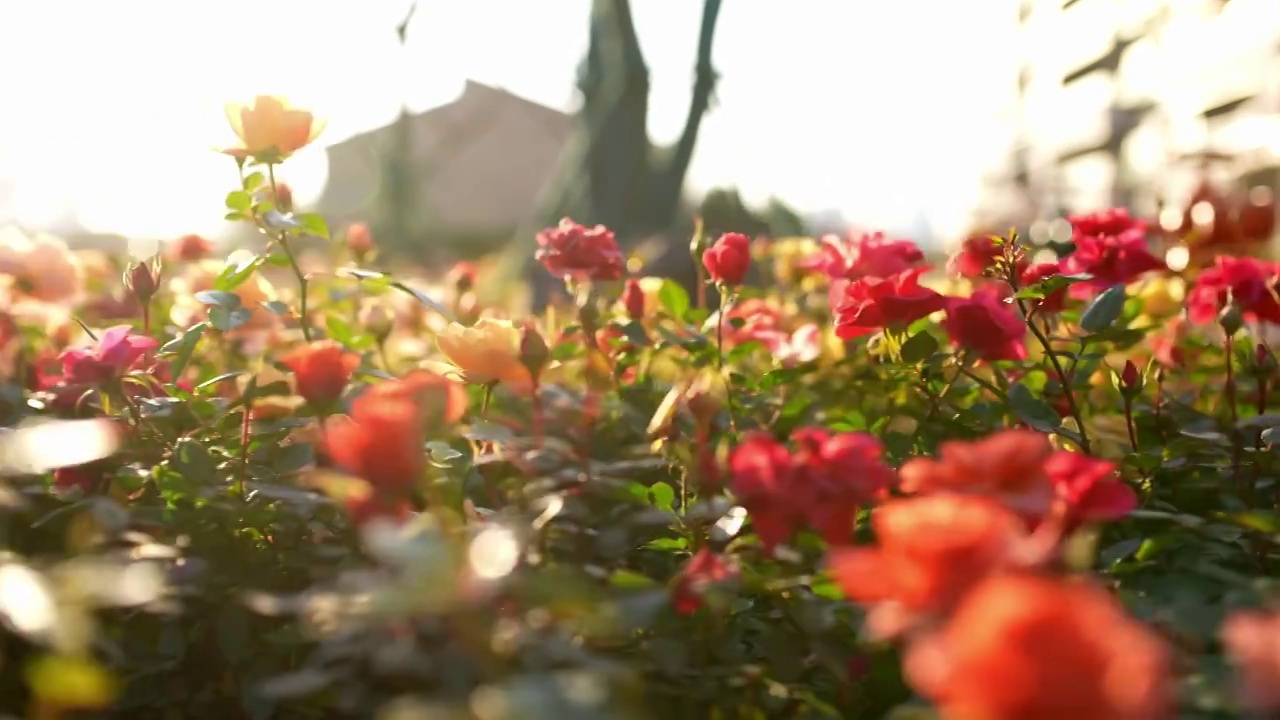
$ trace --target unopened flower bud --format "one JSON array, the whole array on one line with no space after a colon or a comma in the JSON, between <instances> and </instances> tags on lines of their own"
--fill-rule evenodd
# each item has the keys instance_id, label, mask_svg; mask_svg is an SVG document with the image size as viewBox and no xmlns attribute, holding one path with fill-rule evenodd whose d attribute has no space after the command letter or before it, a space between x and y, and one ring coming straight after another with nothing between
<instances>
[{"instance_id":1,"label":"unopened flower bud","mask_svg":"<svg viewBox=\"0 0 1280 720\"><path fill-rule=\"evenodd\" d=\"M277 210L282 213L288 213L292 212L294 206L291 186L283 182L277 182L273 193L269 185L266 189L267 200L270 200Z\"/></svg>"},{"instance_id":2,"label":"unopened flower bud","mask_svg":"<svg viewBox=\"0 0 1280 720\"><path fill-rule=\"evenodd\" d=\"M394 324L394 315L383 302L376 298L366 298L361 305L357 318L359 325L365 329L379 342L385 340L390 334Z\"/></svg>"},{"instance_id":3,"label":"unopened flower bud","mask_svg":"<svg viewBox=\"0 0 1280 720\"><path fill-rule=\"evenodd\" d=\"M353 223L347 227L345 235L347 247L357 258L361 258L373 251L375 246L371 231L368 225L362 222Z\"/></svg>"},{"instance_id":4,"label":"unopened flower bud","mask_svg":"<svg viewBox=\"0 0 1280 720\"><path fill-rule=\"evenodd\" d=\"M1120 384L1120 389L1123 395L1129 399L1135 396L1142 390L1142 378L1141 374L1134 363L1130 360L1126 360L1125 364L1119 376Z\"/></svg>"},{"instance_id":5,"label":"unopened flower bud","mask_svg":"<svg viewBox=\"0 0 1280 720\"><path fill-rule=\"evenodd\" d=\"M469 292L475 286L476 276L476 269L473 264L465 261L459 262L451 269L449 276L452 284L459 295Z\"/></svg>"},{"instance_id":6,"label":"unopened flower bud","mask_svg":"<svg viewBox=\"0 0 1280 720\"><path fill-rule=\"evenodd\" d=\"M550 358L550 351L544 338L532 320L525 320L520 329L520 341L519 350L521 363L525 366L536 381L549 362Z\"/></svg>"},{"instance_id":7,"label":"unopened flower bud","mask_svg":"<svg viewBox=\"0 0 1280 720\"><path fill-rule=\"evenodd\" d=\"M1243 316L1239 309L1234 304L1226 307L1219 315L1218 321L1224 332L1229 336L1235 335L1241 328L1243 324Z\"/></svg>"},{"instance_id":8,"label":"unopened flower bud","mask_svg":"<svg viewBox=\"0 0 1280 720\"><path fill-rule=\"evenodd\" d=\"M149 260L130 264L123 276L123 281L126 286L143 305L149 303L159 287L159 279L161 267L159 256L156 256Z\"/></svg>"}]
</instances>

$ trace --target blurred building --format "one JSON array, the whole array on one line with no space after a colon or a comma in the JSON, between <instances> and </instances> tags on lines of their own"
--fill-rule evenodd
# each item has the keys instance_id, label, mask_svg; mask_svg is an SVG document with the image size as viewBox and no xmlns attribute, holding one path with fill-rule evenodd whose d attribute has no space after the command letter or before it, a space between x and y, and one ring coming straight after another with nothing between
<instances>
[{"instance_id":1,"label":"blurred building","mask_svg":"<svg viewBox=\"0 0 1280 720\"><path fill-rule=\"evenodd\" d=\"M338 225L355 220L372 220L382 211L389 163L407 145L408 158L398 158L407 166L411 193L407 199L416 214L415 233L427 238L503 240L531 215L569 139L573 125L573 116L471 80L456 101L406 117L407 135L402 145L397 122L350 138L328 148L329 179L317 208Z\"/></svg>"},{"instance_id":2,"label":"blurred building","mask_svg":"<svg viewBox=\"0 0 1280 720\"><path fill-rule=\"evenodd\" d=\"M997 192L1007 193L1011 187L1029 199L1039 216L1124 204L1150 216L1155 215L1161 202L1184 203L1199 178L1200 167L1185 156L1210 151L1231 155L1233 159L1221 170L1231 178L1277 186L1276 163L1280 152L1280 0L1019 0L1020 36L1017 51L1019 62L1007 116L1011 140Z\"/></svg>"}]
</instances>

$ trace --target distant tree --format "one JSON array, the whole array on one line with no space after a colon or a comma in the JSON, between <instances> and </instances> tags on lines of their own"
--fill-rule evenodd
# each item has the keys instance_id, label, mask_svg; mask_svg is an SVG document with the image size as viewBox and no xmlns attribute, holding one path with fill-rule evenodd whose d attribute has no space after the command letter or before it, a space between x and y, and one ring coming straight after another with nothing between
<instances>
[{"instance_id":1,"label":"distant tree","mask_svg":"<svg viewBox=\"0 0 1280 720\"><path fill-rule=\"evenodd\" d=\"M714 188L706 193L702 203L700 215L707 231L714 234L729 232L737 232L753 236L768 233L768 225L764 220L746 206L736 188Z\"/></svg>"},{"instance_id":2,"label":"distant tree","mask_svg":"<svg viewBox=\"0 0 1280 720\"><path fill-rule=\"evenodd\" d=\"M760 217L768 228L768 234L772 237L802 236L809 234L810 230L801 216L789 205L777 198L770 198L766 206L760 213Z\"/></svg>"}]
</instances>

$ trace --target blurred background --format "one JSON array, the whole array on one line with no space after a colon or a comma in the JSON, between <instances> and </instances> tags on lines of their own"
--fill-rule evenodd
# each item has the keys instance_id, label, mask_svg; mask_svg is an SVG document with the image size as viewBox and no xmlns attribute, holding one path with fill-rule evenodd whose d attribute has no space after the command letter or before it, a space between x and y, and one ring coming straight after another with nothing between
<instances>
[{"instance_id":1,"label":"blurred background","mask_svg":"<svg viewBox=\"0 0 1280 720\"><path fill-rule=\"evenodd\" d=\"M0 223L147 255L161 242L193 232L227 243L250 242L249 229L224 223L223 195L237 186L234 162L212 150L229 139L221 104L260 93L283 94L329 119L324 135L282 169L298 208L323 212L332 225L368 221L381 247L428 265L503 250L518 238L527 256L533 231L563 216L611 225L626 245L676 249L686 263L688 227L702 213L712 229L782 235L866 228L908 237L939 253L973 231L1025 227L1048 238L1062 213L1123 204L1148 217L1181 213L1207 176L1226 194L1280 183L1280 0L788 0L542 0L332 0L44 1L0 4L0 66L6 67L5 112L0 114Z\"/></svg>"}]
</instances>

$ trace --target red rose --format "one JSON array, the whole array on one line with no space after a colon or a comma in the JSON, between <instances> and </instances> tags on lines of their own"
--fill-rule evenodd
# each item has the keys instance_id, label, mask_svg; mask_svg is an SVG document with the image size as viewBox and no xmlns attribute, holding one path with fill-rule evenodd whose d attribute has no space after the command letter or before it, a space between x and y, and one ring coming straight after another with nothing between
<instances>
[{"instance_id":1,"label":"red rose","mask_svg":"<svg viewBox=\"0 0 1280 720\"><path fill-rule=\"evenodd\" d=\"M810 527L832 545L848 543L858 509L883 495L897 475L882 462L882 445L872 436L862 433L831 433L819 428L801 428L791 436L797 448L794 453L767 433L752 433L730 453L729 461L732 489L750 515L757 535L768 552L785 542L802 526Z\"/></svg>"},{"instance_id":2,"label":"red rose","mask_svg":"<svg viewBox=\"0 0 1280 720\"><path fill-rule=\"evenodd\" d=\"M1061 274L1059 262L1047 262L1031 265L1021 273L1020 284L1024 287L1029 287L1037 284L1047 279ZM1043 298L1031 301L1031 306L1043 313L1056 313L1061 311L1065 305L1067 297L1067 288L1064 287L1050 293Z\"/></svg>"},{"instance_id":3,"label":"red rose","mask_svg":"<svg viewBox=\"0 0 1280 720\"><path fill-rule=\"evenodd\" d=\"M1147 225L1144 221L1132 218L1124 209L1112 209L1090 215L1068 218L1073 226L1073 240L1077 249L1060 263L1062 271L1067 274L1088 273L1096 280L1074 284L1070 292L1072 297L1083 298L1114 285L1130 282L1146 272L1166 269L1166 264L1152 254L1145 243Z\"/></svg>"},{"instance_id":4,"label":"red rose","mask_svg":"<svg viewBox=\"0 0 1280 720\"><path fill-rule=\"evenodd\" d=\"M358 356L345 352L341 346L331 341L319 341L296 349L282 358L281 362L295 373L298 394L314 407L326 407L338 399L360 361Z\"/></svg>"},{"instance_id":5,"label":"red rose","mask_svg":"<svg viewBox=\"0 0 1280 720\"><path fill-rule=\"evenodd\" d=\"M704 547L689 560L679 573L673 588L673 598L675 609L682 614L692 614L702 607L702 599L707 587L730 580L737 575L738 571L735 563L725 555L715 553Z\"/></svg>"},{"instance_id":6,"label":"red rose","mask_svg":"<svg viewBox=\"0 0 1280 720\"><path fill-rule=\"evenodd\" d=\"M643 319L645 310L645 294L637 279L633 278L627 281L621 299L628 316L632 320L638 321Z\"/></svg>"},{"instance_id":7,"label":"red rose","mask_svg":"<svg viewBox=\"0 0 1280 720\"><path fill-rule=\"evenodd\" d=\"M710 247L703 252L702 261L711 279L720 284L735 286L742 283L750 264L750 239L740 233L725 233Z\"/></svg>"},{"instance_id":8,"label":"red rose","mask_svg":"<svg viewBox=\"0 0 1280 720\"><path fill-rule=\"evenodd\" d=\"M601 281L616 280L622 277L625 269L625 259L618 245L614 233L602 225L589 228L576 223L568 218L564 218L557 227L544 230L537 234L538 249L534 257L550 272L558 277L580 281L593 280Z\"/></svg>"},{"instance_id":9,"label":"red rose","mask_svg":"<svg viewBox=\"0 0 1280 720\"><path fill-rule=\"evenodd\" d=\"M1069 451L1055 451L1045 463L1044 470L1053 483L1056 497L1065 502L1067 508L1066 525L1070 530L1085 522L1107 522L1121 519L1137 507L1137 496L1134 490L1116 474L1116 465L1108 461Z\"/></svg>"},{"instance_id":10,"label":"red rose","mask_svg":"<svg viewBox=\"0 0 1280 720\"><path fill-rule=\"evenodd\" d=\"M984 360L1017 360L1026 358L1025 337L1027 330L1024 320L1011 307L1000 300L998 294L988 289L979 289L969 298L949 298L946 317L942 324L955 344L973 351Z\"/></svg>"},{"instance_id":11,"label":"red rose","mask_svg":"<svg viewBox=\"0 0 1280 720\"><path fill-rule=\"evenodd\" d=\"M1187 299L1190 320L1197 324L1213 323L1222 309L1232 302L1245 314L1246 319L1280 323L1280 301L1277 297L1276 287L1280 280L1280 265L1266 261L1245 257L1218 256L1212 266L1199 275Z\"/></svg>"},{"instance_id":12,"label":"red rose","mask_svg":"<svg viewBox=\"0 0 1280 720\"><path fill-rule=\"evenodd\" d=\"M844 339L852 339L885 327L905 325L945 308L945 298L937 292L919 285L919 278L928 268L920 267L906 270L888 278L866 278L850 283L836 311L837 334Z\"/></svg>"},{"instance_id":13,"label":"red rose","mask_svg":"<svg viewBox=\"0 0 1280 720\"><path fill-rule=\"evenodd\" d=\"M60 358L65 382L69 384L97 385L120 378L127 372L150 362L152 353L160 344L152 338L134 333L132 328L126 325L113 327L103 332L94 348L75 348L63 352Z\"/></svg>"},{"instance_id":14,"label":"red rose","mask_svg":"<svg viewBox=\"0 0 1280 720\"><path fill-rule=\"evenodd\" d=\"M845 238L834 235L828 235L822 238L823 248L820 254L806 262L807 266L819 268L830 278L853 280L869 277L883 278L902 272L925 260L923 254L915 244L908 240L889 240L882 232L853 238Z\"/></svg>"}]
</instances>

